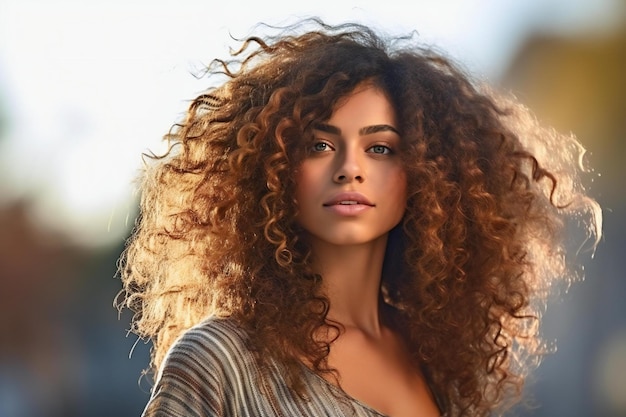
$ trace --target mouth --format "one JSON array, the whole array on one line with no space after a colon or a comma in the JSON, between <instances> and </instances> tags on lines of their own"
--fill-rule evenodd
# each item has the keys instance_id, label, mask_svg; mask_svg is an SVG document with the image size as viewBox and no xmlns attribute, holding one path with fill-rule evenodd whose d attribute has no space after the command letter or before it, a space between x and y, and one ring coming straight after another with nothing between
<instances>
[{"instance_id":1,"label":"mouth","mask_svg":"<svg viewBox=\"0 0 626 417\"><path fill-rule=\"evenodd\" d=\"M371 202L364 196L359 193L350 192L352 193L342 193L335 196L328 201L322 205L326 207L333 206L344 206L361 205L373 207L376 206Z\"/></svg>"}]
</instances>

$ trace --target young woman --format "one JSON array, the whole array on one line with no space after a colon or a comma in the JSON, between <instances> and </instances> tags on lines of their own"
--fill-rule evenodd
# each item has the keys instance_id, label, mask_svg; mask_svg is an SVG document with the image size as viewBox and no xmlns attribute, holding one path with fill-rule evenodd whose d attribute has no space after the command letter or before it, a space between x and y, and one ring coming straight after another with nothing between
<instances>
[{"instance_id":1,"label":"young woman","mask_svg":"<svg viewBox=\"0 0 626 417\"><path fill-rule=\"evenodd\" d=\"M526 373L543 351L537 328L543 302L554 282L570 279L561 233L568 215L579 215L593 237L599 237L601 216L597 204L587 197L579 181L581 148L576 140L540 126L523 106L477 85L445 58L415 44L411 38L386 40L362 25L327 26L320 22L309 22L271 39L249 38L231 61L216 60L208 73L227 75L227 81L193 100L185 120L168 135L172 150L148 164L142 187L141 215L120 266L124 287L118 304L136 311L132 330L154 342L152 367L159 372L144 416L482 416L505 409L518 399Z\"/></svg>"}]
</instances>

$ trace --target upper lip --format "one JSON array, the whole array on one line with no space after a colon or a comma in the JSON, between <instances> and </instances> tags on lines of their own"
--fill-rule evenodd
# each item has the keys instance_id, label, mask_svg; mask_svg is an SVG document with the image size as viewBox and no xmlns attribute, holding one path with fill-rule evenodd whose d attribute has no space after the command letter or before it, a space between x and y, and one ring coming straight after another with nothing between
<instances>
[{"instance_id":1,"label":"upper lip","mask_svg":"<svg viewBox=\"0 0 626 417\"><path fill-rule=\"evenodd\" d=\"M352 202L356 202L356 204L368 205L369 206L374 206L374 204L368 200L365 196L357 192L343 192L334 196L327 201L323 203L324 206L328 206L335 205L343 203Z\"/></svg>"}]
</instances>

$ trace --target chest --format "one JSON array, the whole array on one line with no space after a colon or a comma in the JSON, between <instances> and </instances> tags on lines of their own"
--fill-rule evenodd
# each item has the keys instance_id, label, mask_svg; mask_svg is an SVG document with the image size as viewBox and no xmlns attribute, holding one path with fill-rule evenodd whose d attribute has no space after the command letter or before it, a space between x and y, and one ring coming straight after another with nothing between
<instances>
[{"instance_id":1,"label":"chest","mask_svg":"<svg viewBox=\"0 0 626 417\"><path fill-rule=\"evenodd\" d=\"M339 372L339 382L344 391L351 397L387 415L395 417L413 416L436 417L441 415L430 390L421 371L412 364L409 355L401 341L397 338L392 337L382 340L369 340L361 335L348 335L349 337L339 339L331 348L331 354L329 358L329 364Z\"/></svg>"}]
</instances>

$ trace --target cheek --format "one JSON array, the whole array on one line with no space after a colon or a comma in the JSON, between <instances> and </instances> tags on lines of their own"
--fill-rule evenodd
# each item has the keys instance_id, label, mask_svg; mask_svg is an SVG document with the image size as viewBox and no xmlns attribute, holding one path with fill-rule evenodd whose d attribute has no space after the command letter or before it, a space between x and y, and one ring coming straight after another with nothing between
<instances>
[{"instance_id":1,"label":"cheek","mask_svg":"<svg viewBox=\"0 0 626 417\"><path fill-rule=\"evenodd\" d=\"M315 180L316 175L311 168L305 163L296 171L295 176L296 186L295 191L295 195L300 211L306 203L307 199L311 197L315 190Z\"/></svg>"},{"instance_id":2,"label":"cheek","mask_svg":"<svg viewBox=\"0 0 626 417\"><path fill-rule=\"evenodd\" d=\"M397 198L396 203L401 214L399 215L403 216L407 206L407 185L406 176L403 172L398 178L397 182L396 193Z\"/></svg>"},{"instance_id":3,"label":"cheek","mask_svg":"<svg viewBox=\"0 0 626 417\"><path fill-rule=\"evenodd\" d=\"M296 185L297 190L311 190L320 185L317 185L322 181L324 169L324 167L320 164L313 163L316 161L306 161L301 164L295 175Z\"/></svg>"},{"instance_id":4,"label":"cheek","mask_svg":"<svg viewBox=\"0 0 626 417\"><path fill-rule=\"evenodd\" d=\"M407 182L404 170L399 170L394 177L393 183L389 185L389 192L390 202L392 202L392 211L389 215L399 222L406 212L407 202Z\"/></svg>"},{"instance_id":5,"label":"cheek","mask_svg":"<svg viewBox=\"0 0 626 417\"><path fill-rule=\"evenodd\" d=\"M406 173L403 168L398 176L398 187L402 193L402 197L405 203L406 203L407 195L407 178Z\"/></svg>"},{"instance_id":6,"label":"cheek","mask_svg":"<svg viewBox=\"0 0 626 417\"><path fill-rule=\"evenodd\" d=\"M308 185L306 180L306 176L300 168L295 174L295 196L298 203L299 203L303 196L306 196L307 192Z\"/></svg>"},{"instance_id":7,"label":"cheek","mask_svg":"<svg viewBox=\"0 0 626 417\"><path fill-rule=\"evenodd\" d=\"M402 207L406 206L407 192L407 180L406 173L404 169L400 167L393 167L387 175L388 181L385 187L388 191L391 197L395 199L398 204L402 203Z\"/></svg>"}]
</instances>

